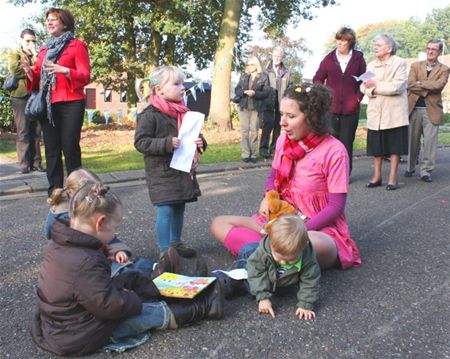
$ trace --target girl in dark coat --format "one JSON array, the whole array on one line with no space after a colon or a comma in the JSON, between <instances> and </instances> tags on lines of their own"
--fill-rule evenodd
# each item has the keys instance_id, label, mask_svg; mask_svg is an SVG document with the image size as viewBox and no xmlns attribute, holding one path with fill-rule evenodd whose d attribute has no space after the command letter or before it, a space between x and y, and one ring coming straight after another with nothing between
<instances>
[{"instance_id":1,"label":"girl in dark coat","mask_svg":"<svg viewBox=\"0 0 450 359\"><path fill-rule=\"evenodd\" d=\"M204 318L219 319L223 316L223 298L219 283L215 283L207 288L192 300L175 300L169 303L163 301L157 288L149 278L137 272L127 272L111 278L110 264L102 250L114 237L122 221L123 211L122 205L118 197L105 186L99 183L88 182L71 197L69 206L70 212L70 226L57 220L52 227L52 237L48 244L40 271L37 288L37 311L32 324L31 333L34 341L40 348L59 355L82 355L93 352L113 342L116 350L130 348L130 338L137 338L137 343L142 344L148 337L144 334L151 329L173 329L195 322Z\"/></svg>"},{"instance_id":2,"label":"girl in dark coat","mask_svg":"<svg viewBox=\"0 0 450 359\"><path fill-rule=\"evenodd\" d=\"M195 251L184 246L181 242L181 236L186 202L195 201L200 194L198 183L195 174L195 168L199 155L206 147L206 142L201 135L194 140L198 150L194 159L191 173L183 172L170 167L171 160L175 149L179 148L180 142L178 135L185 113L190 110L182 103L185 90L184 85L184 73L175 66L163 66L153 70L150 76L150 87L151 93L149 99L150 105L138 116L134 147L144 155L146 178L151 201L156 207L156 230L161 254L171 246L175 246L180 254L188 256L194 255Z\"/></svg>"}]
</instances>

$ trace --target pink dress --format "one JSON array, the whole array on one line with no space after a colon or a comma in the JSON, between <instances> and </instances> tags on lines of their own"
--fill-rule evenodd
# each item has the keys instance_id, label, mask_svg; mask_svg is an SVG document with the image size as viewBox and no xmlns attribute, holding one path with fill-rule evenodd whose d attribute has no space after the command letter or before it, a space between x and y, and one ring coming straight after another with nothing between
<instances>
[{"instance_id":1,"label":"pink dress","mask_svg":"<svg viewBox=\"0 0 450 359\"><path fill-rule=\"evenodd\" d=\"M328 193L347 193L349 188L349 164L348 155L345 148L340 141L331 136L327 136L323 141L302 159L297 161L294 174L291 181L291 199L286 199L298 208L305 215L312 218L328 205ZM361 262L359 251L350 235L344 212L334 224L323 228L319 231L326 233L335 240L337 247L339 260L344 270L353 266L359 266ZM283 132L278 140L273 165L276 170L283 151L283 146L286 136Z\"/></svg>"}]
</instances>

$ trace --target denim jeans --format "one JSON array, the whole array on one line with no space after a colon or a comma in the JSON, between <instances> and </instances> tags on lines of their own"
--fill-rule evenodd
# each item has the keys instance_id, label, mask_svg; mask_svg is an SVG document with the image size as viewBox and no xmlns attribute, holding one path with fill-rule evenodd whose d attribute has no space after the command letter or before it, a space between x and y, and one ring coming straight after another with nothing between
<instances>
[{"instance_id":1,"label":"denim jeans","mask_svg":"<svg viewBox=\"0 0 450 359\"><path fill-rule=\"evenodd\" d=\"M168 249L169 245L173 243L181 241L181 236L183 224L184 217L185 203L183 203L160 205L156 205L156 228L157 236L159 241L160 251L162 252Z\"/></svg>"},{"instance_id":2,"label":"denim jeans","mask_svg":"<svg viewBox=\"0 0 450 359\"><path fill-rule=\"evenodd\" d=\"M147 332L152 329L166 329L169 324L171 312L165 301L155 301L157 302L142 303L142 310L141 314L133 316L120 323L113 333L111 337L110 343L104 346L103 350L122 352L127 349L135 347L145 342L148 338Z\"/></svg>"},{"instance_id":3,"label":"denim jeans","mask_svg":"<svg viewBox=\"0 0 450 359\"><path fill-rule=\"evenodd\" d=\"M119 273L128 272L138 272L142 273L147 276L150 276L157 262L155 261L143 258L137 258L131 263L125 264L120 264L114 261L111 264L111 278L119 274Z\"/></svg>"},{"instance_id":4,"label":"denim jeans","mask_svg":"<svg viewBox=\"0 0 450 359\"><path fill-rule=\"evenodd\" d=\"M260 242L251 242L246 244L240 249L240 250L236 258L230 269L235 269L242 268L246 269L247 260L256 249L258 247L259 243Z\"/></svg>"},{"instance_id":5,"label":"denim jeans","mask_svg":"<svg viewBox=\"0 0 450 359\"><path fill-rule=\"evenodd\" d=\"M57 214L50 210L48 214L46 222L44 226L44 232L45 236L49 241L51 238L51 227L52 225L55 221L57 219L68 222L70 220L68 212L62 212Z\"/></svg>"}]
</instances>

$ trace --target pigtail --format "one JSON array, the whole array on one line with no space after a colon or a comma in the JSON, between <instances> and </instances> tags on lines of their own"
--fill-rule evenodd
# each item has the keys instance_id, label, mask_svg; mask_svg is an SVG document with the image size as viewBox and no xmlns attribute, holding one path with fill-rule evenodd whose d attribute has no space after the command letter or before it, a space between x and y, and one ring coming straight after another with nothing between
<instances>
[{"instance_id":1,"label":"pigtail","mask_svg":"<svg viewBox=\"0 0 450 359\"><path fill-rule=\"evenodd\" d=\"M47 199L47 203L51 205L51 206L55 206L59 204L65 200L68 200L69 198L66 187L62 188L57 188L53 190L51 196Z\"/></svg>"},{"instance_id":2,"label":"pigtail","mask_svg":"<svg viewBox=\"0 0 450 359\"><path fill-rule=\"evenodd\" d=\"M70 201L69 209L71 218L78 218L89 219L96 213L102 213L108 216L112 215L118 205L122 205L120 200L114 192L110 191L109 187L101 183L95 182L87 182L73 195Z\"/></svg>"}]
</instances>

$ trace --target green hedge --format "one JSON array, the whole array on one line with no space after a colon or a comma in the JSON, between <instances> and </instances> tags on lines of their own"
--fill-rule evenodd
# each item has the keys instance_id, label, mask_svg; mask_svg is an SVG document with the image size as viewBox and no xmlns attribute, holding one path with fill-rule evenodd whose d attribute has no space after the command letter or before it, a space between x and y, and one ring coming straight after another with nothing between
<instances>
[{"instance_id":1,"label":"green hedge","mask_svg":"<svg viewBox=\"0 0 450 359\"><path fill-rule=\"evenodd\" d=\"M0 128L1 128L7 131L12 131L14 127L14 119L12 110L10 102L10 97L9 92L3 90L2 86L5 78L1 76L0 81L1 86L0 87Z\"/></svg>"}]
</instances>

